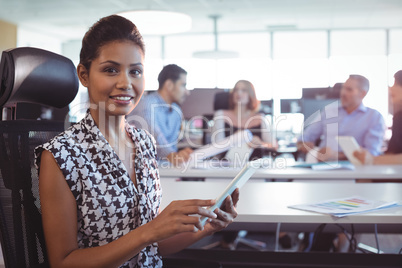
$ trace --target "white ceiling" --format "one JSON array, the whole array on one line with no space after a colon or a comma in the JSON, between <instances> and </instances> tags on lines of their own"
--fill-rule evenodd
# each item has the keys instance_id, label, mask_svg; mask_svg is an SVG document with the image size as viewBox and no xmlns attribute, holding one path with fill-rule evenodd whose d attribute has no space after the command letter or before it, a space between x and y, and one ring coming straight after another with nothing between
<instances>
[{"instance_id":1,"label":"white ceiling","mask_svg":"<svg viewBox=\"0 0 402 268\"><path fill-rule=\"evenodd\" d=\"M213 21L207 16L217 14L222 15L217 24L219 32L249 31L259 31L290 26L299 29L333 29L356 28L402 28L402 0L78 0L0 0L0 20L16 24L25 28L51 34L63 40L81 39L88 27L101 17L122 11L146 9L164 10L182 12L191 16L193 20L191 32L213 32Z\"/></svg>"}]
</instances>

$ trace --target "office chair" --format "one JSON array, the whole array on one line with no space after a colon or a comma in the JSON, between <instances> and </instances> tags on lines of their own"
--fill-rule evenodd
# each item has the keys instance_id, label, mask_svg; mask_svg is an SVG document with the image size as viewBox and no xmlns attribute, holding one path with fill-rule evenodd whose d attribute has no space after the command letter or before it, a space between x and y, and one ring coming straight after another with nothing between
<instances>
[{"instance_id":1,"label":"office chair","mask_svg":"<svg viewBox=\"0 0 402 268\"><path fill-rule=\"evenodd\" d=\"M223 109L228 109L229 107L229 97L230 93L229 91L226 91L222 92L217 92L214 97L214 104L213 106L215 111Z\"/></svg>"},{"instance_id":2,"label":"office chair","mask_svg":"<svg viewBox=\"0 0 402 268\"><path fill-rule=\"evenodd\" d=\"M0 106L2 110L2 121L0 121L0 240L4 259L6 267L49 267L42 226L39 193L38 177L34 162L34 147L44 143L65 129L64 121L30 120L15 120L17 103L33 103L58 108L66 107L75 97L78 91L78 80L74 64L67 58L44 50L26 47L3 51L1 58L0 67L1 86L0 91Z\"/></svg>"}]
</instances>

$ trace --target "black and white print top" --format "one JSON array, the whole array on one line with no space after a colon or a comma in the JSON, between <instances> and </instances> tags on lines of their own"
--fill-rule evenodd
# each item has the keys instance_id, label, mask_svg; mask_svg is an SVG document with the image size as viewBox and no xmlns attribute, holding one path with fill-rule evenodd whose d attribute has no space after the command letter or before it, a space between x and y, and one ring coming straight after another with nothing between
<instances>
[{"instance_id":1,"label":"black and white print top","mask_svg":"<svg viewBox=\"0 0 402 268\"><path fill-rule=\"evenodd\" d=\"M70 188L72 193L76 200L78 213L78 234L77 239L79 248L84 248L100 246L113 241L134 229L154 219L157 215L161 200L162 192L156 158L156 152L155 141L149 133L143 130L134 128L126 122L125 127L135 146L135 156L134 161L137 184L136 188L122 162L109 144L96 125L88 110L85 118L51 140L35 149L36 165L39 172L41 152L46 149L52 153ZM119 267L162 267L162 259L159 253L158 244L154 243L143 249L134 257Z\"/></svg>"}]
</instances>

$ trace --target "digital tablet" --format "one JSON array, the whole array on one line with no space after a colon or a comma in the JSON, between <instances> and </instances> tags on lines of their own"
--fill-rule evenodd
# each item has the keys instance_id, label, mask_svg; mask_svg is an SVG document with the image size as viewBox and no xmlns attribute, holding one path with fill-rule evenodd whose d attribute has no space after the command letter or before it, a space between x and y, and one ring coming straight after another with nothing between
<instances>
[{"instance_id":1,"label":"digital tablet","mask_svg":"<svg viewBox=\"0 0 402 268\"><path fill-rule=\"evenodd\" d=\"M241 188L255 172L256 170L262 166L263 160L264 159L259 159L257 160L251 161L247 163L226 188L220 195L217 199L216 197L216 204L207 209L214 211L215 209L220 207L227 196L232 194L235 189L237 188ZM202 226L204 226L208 218L207 217L203 217L202 216L201 221Z\"/></svg>"},{"instance_id":2,"label":"digital tablet","mask_svg":"<svg viewBox=\"0 0 402 268\"><path fill-rule=\"evenodd\" d=\"M362 164L357 158L353 156L353 152L356 151L360 150L360 146L359 145L353 136L337 136L336 138L339 144L347 158L352 164L357 165L362 165Z\"/></svg>"}]
</instances>

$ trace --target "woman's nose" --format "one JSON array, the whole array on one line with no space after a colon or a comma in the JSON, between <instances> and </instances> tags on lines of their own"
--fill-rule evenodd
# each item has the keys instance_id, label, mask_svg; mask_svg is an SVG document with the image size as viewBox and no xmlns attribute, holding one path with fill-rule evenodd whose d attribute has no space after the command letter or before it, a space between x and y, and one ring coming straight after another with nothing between
<instances>
[{"instance_id":1,"label":"woman's nose","mask_svg":"<svg viewBox=\"0 0 402 268\"><path fill-rule=\"evenodd\" d=\"M126 90L134 88L132 86L130 75L123 72L122 72L120 76L119 77L118 83L117 87L120 89Z\"/></svg>"}]
</instances>

